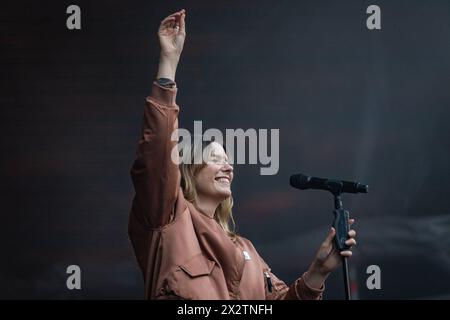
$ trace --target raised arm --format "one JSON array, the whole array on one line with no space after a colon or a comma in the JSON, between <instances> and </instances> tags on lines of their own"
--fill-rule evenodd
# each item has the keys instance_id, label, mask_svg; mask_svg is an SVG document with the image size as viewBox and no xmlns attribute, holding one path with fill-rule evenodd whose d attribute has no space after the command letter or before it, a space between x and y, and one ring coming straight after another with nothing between
<instances>
[{"instance_id":1,"label":"raised arm","mask_svg":"<svg viewBox=\"0 0 450 320\"><path fill-rule=\"evenodd\" d=\"M177 67L184 44L185 34L185 12L182 10L169 16L162 21L158 31L158 36L161 49L157 80L153 83L150 96L147 98L143 117L141 137L138 144L137 157L131 170L131 174L136 194L134 198L131 213L133 220L149 228L158 228L170 222L174 214L174 209L180 187L180 175L178 165L171 160L171 153L177 142L171 140L171 135L178 126L178 116L179 108L175 101L177 89L174 81Z\"/></svg>"}]
</instances>

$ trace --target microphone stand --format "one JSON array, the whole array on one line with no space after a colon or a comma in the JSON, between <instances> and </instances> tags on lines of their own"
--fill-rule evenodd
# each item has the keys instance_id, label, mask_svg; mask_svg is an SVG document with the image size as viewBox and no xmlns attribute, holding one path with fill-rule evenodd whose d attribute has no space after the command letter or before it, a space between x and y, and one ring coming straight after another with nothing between
<instances>
[{"instance_id":1,"label":"microphone stand","mask_svg":"<svg viewBox=\"0 0 450 320\"><path fill-rule=\"evenodd\" d=\"M312 177L302 174L291 175L290 182L291 186L300 190L313 189L325 190L331 192L334 197L334 217L333 226L336 232L334 239L337 250L340 252L350 249L345 243L348 239L349 225L349 211L344 210L341 195L343 193L368 193L368 185L363 185L359 183L332 179L327 179ZM351 291L349 281L348 262L347 257L342 256L343 273L345 293L345 300L351 300Z\"/></svg>"},{"instance_id":2,"label":"microphone stand","mask_svg":"<svg viewBox=\"0 0 450 320\"><path fill-rule=\"evenodd\" d=\"M345 243L348 237L349 226L348 224L349 216L349 212L343 209L343 206L340 193L334 193L334 210L333 212L335 216L334 218L333 225L336 231L335 237L337 246L339 251L342 251L348 248ZM351 300L351 292L349 282L348 262L348 258L343 256L342 259L343 273L345 293L345 300Z\"/></svg>"}]
</instances>

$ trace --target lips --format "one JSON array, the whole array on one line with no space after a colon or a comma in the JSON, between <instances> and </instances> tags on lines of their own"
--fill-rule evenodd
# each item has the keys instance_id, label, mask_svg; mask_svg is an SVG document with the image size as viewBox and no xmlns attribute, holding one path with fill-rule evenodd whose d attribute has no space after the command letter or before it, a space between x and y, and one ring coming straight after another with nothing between
<instances>
[{"instance_id":1,"label":"lips","mask_svg":"<svg viewBox=\"0 0 450 320\"><path fill-rule=\"evenodd\" d=\"M214 179L220 183L227 184L229 185L230 183L230 178L225 176L220 176L222 177L217 177Z\"/></svg>"}]
</instances>

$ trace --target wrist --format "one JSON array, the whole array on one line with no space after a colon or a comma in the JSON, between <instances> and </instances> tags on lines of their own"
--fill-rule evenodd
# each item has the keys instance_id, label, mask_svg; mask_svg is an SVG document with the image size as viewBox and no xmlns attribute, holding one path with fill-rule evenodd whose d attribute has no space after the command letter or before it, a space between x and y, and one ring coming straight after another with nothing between
<instances>
[{"instance_id":1,"label":"wrist","mask_svg":"<svg viewBox=\"0 0 450 320\"><path fill-rule=\"evenodd\" d=\"M179 62L173 59L169 59L161 56L158 68L157 77L158 78L167 78L173 81L175 81L175 76L178 63Z\"/></svg>"},{"instance_id":2,"label":"wrist","mask_svg":"<svg viewBox=\"0 0 450 320\"><path fill-rule=\"evenodd\" d=\"M308 287L319 290L323 287L326 279L326 277L321 274L312 272L311 271L307 271L303 276L303 280Z\"/></svg>"},{"instance_id":3,"label":"wrist","mask_svg":"<svg viewBox=\"0 0 450 320\"><path fill-rule=\"evenodd\" d=\"M305 279L304 280L310 287L320 289L324 284L330 273L329 272L325 272L316 267L312 265L308 270L305 275Z\"/></svg>"},{"instance_id":4,"label":"wrist","mask_svg":"<svg viewBox=\"0 0 450 320\"><path fill-rule=\"evenodd\" d=\"M159 58L159 63L162 64L166 64L176 68L180 59L180 55L176 54L169 54L161 52Z\"/></svg>"}]
</instances>

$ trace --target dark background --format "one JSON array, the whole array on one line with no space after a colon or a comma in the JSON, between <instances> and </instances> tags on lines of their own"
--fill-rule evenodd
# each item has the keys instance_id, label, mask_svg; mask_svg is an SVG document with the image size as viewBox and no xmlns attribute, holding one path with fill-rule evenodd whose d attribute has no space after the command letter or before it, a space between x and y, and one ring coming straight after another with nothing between
<instances>
[{"instance_id":1,"label":"dark background","mask_svg":"<svg viewBox=\"0 0 450 320\"><path fill-rule=\"evenodd\" d=\"M331 222L332 197L325 192L298 191L288 187L289 175L296 172L361 181L370 185L369 195L345 195L343 204L357 220L358 244L350 264L355 296L364 299L450 298L450 182L448 169L450 125L450 1L274 1L18 1L2 3L0 13L1 67L1 230L0 299L32 298L51 299L143 298L143 282L127 237L128 214L134 190L128 173L134 159L144 102L156 73L159 50L156 35L160 20L174 11L185 8L188 35L176 79L179 87L180 127L192 130L194 120L203 120L203 128L280 128L280 170L276 176L259 176L260 165L236 165L233 189L235 201L234 213L239 233L251 240L278 276L290 283L308 267ZM371 31L366 28L366 7L372 3L382 7L382 30ZM72 32L66 28L66 9L71 3L81 6L82 30ZM82 269L82 290L69 291L66 287L66 268L73 263ZM344 297L339 269L328 280L325 299L338 299ZM381 267L382 290L366 289L366 267L373 264Z\"/></svg>"}]
</instances>

